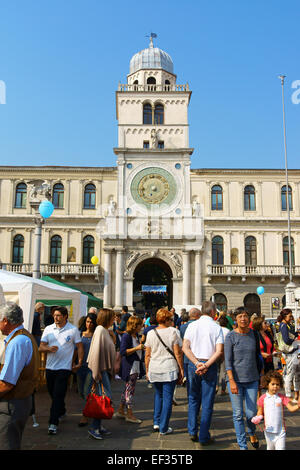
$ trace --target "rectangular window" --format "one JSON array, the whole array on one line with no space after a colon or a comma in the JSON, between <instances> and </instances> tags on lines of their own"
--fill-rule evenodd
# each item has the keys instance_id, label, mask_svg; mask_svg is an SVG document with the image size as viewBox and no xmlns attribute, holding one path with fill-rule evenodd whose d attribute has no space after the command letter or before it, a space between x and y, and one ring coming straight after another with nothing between
<instances>
[{"instance_id":1,"label":"rectangular window","mask_svg":"<svg viewBox=\"0 0 300 470\"><path fill-rule=\"evenodd\" d=\"M53 195L53 204L55 208L60 208L60 209L64 207L64 192L62 191L56 191Z\"/></svg>"},{"instance_id":2,"label":"rectangular window","mask_svg":"<svg viewBox=\"0 0 300 470\"><path fill-rule=\"evenodd\" d=\"M149 149L149 141L144 141L143 144L143 148L145 149Z\"/></svg>"},{"instance_id":3,"label":"rectangular window","mask_svg":"<svg viewBox=\"0 0 300 470\"><path fill-rule=\"evenodd\" d=\"M18 192L16 193L15 206L17 208L26 208L27 194L23 192Z\"/></svg>"},{"instance_id":4,"label":"rectangular window","mask_svg":"<svg viewBox=\"0 0 300 470\"><path fill-rule=\"evenodd\" d=\"M254 211L256 210L255 203L255 195L253 194L245 194L244 199L244 210L249 211Z\"/></svg>"},{"instance_id":5,"label":"rectangular window","mask_svg":"<svg viewBox=\"0 0 300 470\"><path fill-rule=\"evenodd\" d=\"M223 210L223 201L222 194L220 193L214 193L216 194L212 194L212 210Z\"/></svg>"},{"instance_id":6,"label":"rectangular window","mask_svg":"<svg viewBox=\"0 0 300 470\"><path fill-rule=\"evenodd\" d=\"M158 141L158 148L160 149L164 149L164 141Z\"/></svg>"}]
</instances>

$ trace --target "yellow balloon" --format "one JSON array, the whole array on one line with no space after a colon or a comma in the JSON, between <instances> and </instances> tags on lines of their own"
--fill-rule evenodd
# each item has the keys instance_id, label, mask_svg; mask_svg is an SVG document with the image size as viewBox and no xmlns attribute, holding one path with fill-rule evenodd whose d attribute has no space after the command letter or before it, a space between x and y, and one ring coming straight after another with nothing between
<instances>
[{"instance_id":1,"label":"yellow balloon","mask_svg":"<svg viewBox=\"0 0 300 470\"><path fill-rule=\"evenodd\" d=\"M94 264L94 265L98 264L99 260L97 256L93 256L91 259L92 264Z\"/></svg>"}]
</instances>

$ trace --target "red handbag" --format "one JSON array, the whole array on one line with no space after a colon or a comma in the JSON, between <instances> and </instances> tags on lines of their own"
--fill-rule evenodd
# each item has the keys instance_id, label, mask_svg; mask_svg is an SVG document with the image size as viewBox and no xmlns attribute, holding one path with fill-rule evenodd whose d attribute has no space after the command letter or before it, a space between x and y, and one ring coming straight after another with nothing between
<instances>
[{"instance_id":1,"label":"red handbag","mask_svg":"<svg viewBox=\"0 0 300 470\"><path fill-rule=\"evenodd\" d=\"M98 419L111 419L114 413L114 408L113 408L111 399L105 394L104 388L101 382L102 391L102 395L99 395L93 392L92 392L87 396L87 400L82 414L86 417Z\"/></svg>"}]
</instances>

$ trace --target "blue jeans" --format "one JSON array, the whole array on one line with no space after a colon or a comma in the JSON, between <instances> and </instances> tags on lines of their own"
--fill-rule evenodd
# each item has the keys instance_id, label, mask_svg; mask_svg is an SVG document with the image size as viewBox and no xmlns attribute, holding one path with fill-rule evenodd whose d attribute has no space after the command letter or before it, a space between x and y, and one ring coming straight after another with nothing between
<instances>
[{"instance_id":1,"label":"blue jeans","mask_svg":"<svg viewBox=\"0 0 300 470\"><path fill-rule=\"evenodd\" d=\"M255 381L251 382L237 382L238 390L238 394L232 394L229 382L227 384L233 411L233 420L238 444L241 450L247 450L247 440L244 419L244 409L243 404L245 400L245 411L247 432L251 435L255 435L255 425L251 422L251 418L255 416L257 412L257 397L259 381Z\"/></svg>"},{"instance_id":2,"label":"blue jeans","mask_svg":"<svg viewBox=\"0 0 300 470\"><path fill-rule=\"evenodd\" d=\"M102 382L104 389L105 392L108 397L112 399L111 386L110 381L110 377L107 371L101 371L102 378ZM101 419L97 419L93 418L91 425L92 430L99 430L100 432L101 424ZM102 394L102 390L101 385L97 385L96 388L96 392L100 397Z\"/></svg>"},{"instance_id":3,"label":"blue jeans","mask_svg":"<svg viewBox=\"0 0 300 470\"><path fill-rule=\"evenodd\" d=\"M93 382L92 375L92 371L87 367L81 367L77 372L77 380L78 390L80 397L86 400L89 393L90 393L92 384Z\"/></svg>"},{"instance_id":4,"label":"blue jeans","mask_svg":"<svg viewBox=\"0 0 300 470\"><path fill-rule=\"evenodd\" d=\"M177 380L169 382L154 382L153 384L155 388L154 405L154 416L153 421L154 425L159 425L160 429L162 433L167 431L172 410L173 395Z\"/></svg>"},{"instance_id":5,"label":"blue jeans","mask_svg":"<svg viewBox=\"0 0 300 470\"><path fill-rule=\"evenodd\" d=\"M200 443L204 443L210 440L210 435L209 431L211 423L214 402L216 390L217 378L217 364L215 363L211 365L206 373L200 376L195 373L196 368L194 364L190 362L188 371L189 389L188 420L188 431L190 435L197 435L199 427L197 421L201 405L202 407L200 425L199 439Z\"/></svg>"}]
</instances>

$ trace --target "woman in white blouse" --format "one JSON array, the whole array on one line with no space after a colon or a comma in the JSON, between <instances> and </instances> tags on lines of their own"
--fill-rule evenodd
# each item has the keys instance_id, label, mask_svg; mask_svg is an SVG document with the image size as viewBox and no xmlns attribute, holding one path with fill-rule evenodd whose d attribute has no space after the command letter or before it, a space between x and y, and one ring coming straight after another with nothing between
<instances>
[{"instance_id":1,"label":"woman in white blouse","mask_svg":"<svg viewBox=\"0 0 300 470\"><path fill-rule=\"evenodd\" d=\"M174 390L177 383L181 383L184 375L183 370L183 357L180 345L180 338L172 324L174 319L173 314L166 309L162 308L157 311L156 318L159 326L148 333L145 345L146 349L145 363L147 379L154 384L155 389L154 406L154 420L153 431L160 431L161 435L169 434L174 431L169 426L169 422L172 410L172 402Z\"/></svg>"}]
</instances>

